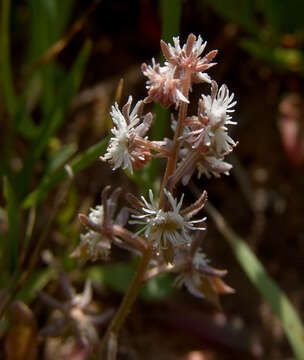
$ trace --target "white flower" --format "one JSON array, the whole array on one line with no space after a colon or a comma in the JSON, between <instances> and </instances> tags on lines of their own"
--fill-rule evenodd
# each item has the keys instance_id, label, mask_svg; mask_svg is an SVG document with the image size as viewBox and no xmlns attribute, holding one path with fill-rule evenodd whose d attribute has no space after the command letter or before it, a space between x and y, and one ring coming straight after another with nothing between
<instances>
[{"instance_id":1,"label":"white flower","mask_svg":"<svg viewBox=\"0 0 304 360\"><path fill-rule=\"evenodd\" d=\"M202 158L200 162L197 163L198 177L199 179L203 173L204 174L209 178L210 178L212 174L214 177L219 178L222 174L229 175L229 171L231 170L232 166L232 165L226 162L221 158L217 158L213 156L207 156L203 158Z\"/></svg>"},{"instance_id":2,"label":"white flower","mask_svg":"<svg viewBox=\"0 0 304 360\"><path fill-rule=\"evenodd\" d=\"M103 207L102 205L98 205L94 208L91 208L88 217L92 223L94 223L96 225L101 225L101 222L104 214Z\"/></svg>"},{"instance_id":3,"label":"white flower","mask_svg":"<svg viewBox=\"0 0 304 360\"><path fill-rule=\"evenodd\" d=\"M184 69L190 70L192 74L197 73L198 75L196 80L203 81L209 80L209 77L205 74L200 72L208 69L216 64L211 62L217 52L215 49L203 57L200 57L206 46L207 42L203 42L201 36L196 37L194 34L190 34L187 39L186 43L181 47L180 44L179 37L173 37L174 46L167 44L163 41L161 41L161 45L162 51L168 63L177 66L179 70Z\"/></svg>"},{"instance_id":4,"label":"white flower","mask_svg":"<svg viewBox=\"0 0 304 360\"><path fill-rule=\"evenodd\" d=\"M137 113L142 102L143 101L138 101L131 113L130 112L130 106L132 102L132 96L129 96L128 102L125 106L126 111L124 115L120 110L117 103L113 106L110 114L112 118L115 127L111 129L112 134L115 136L111 138L106 153L102 159L107 160L113 165L113 171L120 167L124 169L128 169L133 174L133 170L132 163L134 160L130 146L130 139L135 135L142 132L143 124L136 126L139 123L140 119Z\"/></svg>"},{"instance_id":5,"label":"white flower","mask_svg":"<svg viewBox=\"0 0 304 360\"><path fill-rule=\"evenodd\" d=\"M198 251L196 251L192 261L193 265L193 267L195 270L199 270L200 266L207 266L210 261L207 257L205 253Z\"/></svg>"},{"instance_id":6,"label":"white flower","mask_svg":"<svg viewBox=\"0 0 304 360\"><path fill-rule=\"evenodd\" d=\"M234 94L229 95L229 91L226 85L222 85L219 91L216 82L212 80L212 90L211 95L202 95L203 103L202 109L203 107L204 114L199 114L200 117L208 118L208 122L199 137L196 139L200 141L204 139L204 144L207 146L213 145L215 151L218 156L221 156L231 152L236 143L228 134L226 125L231 124L237 124L231 120L229 113L235 112L232 108L237 102L233 100Z\"/></svg>"},{"instance_id":7,"label":"white flower","mask_svg":"<svg viewBox=\"0 0 304 360\"><path fill-rule=\"evenodd\" d=\"M183 194L179 202L174 198L170 192L165 189L164 191L169 201L172 210L166 211L160 209L154 200L152 190L149 190L149 196L150 204L142 195L143 206L141 210L143 214L141 215L134 215L131 217L138 219L129 223L144 225L142 229L137 234L144 232L145 237L151 242L153 246L157 251L161 251L169 247L178 248L191 243L191 237L189 233L190 230L205 230L205 227L198 227L197 225L202 223L205 219L189 221L189 217L187 212L185 215L181 209L184 195Z\"/></svg>"},{"instance_id":8,"label":"white flower","mask_svg":"<svg viewBox=\"0 0 304 360\"><path fill-rule=\"evenodd\" d=\"M208 117L210 122L213 127L219 124L237 124L230 121L231 117L228 113L231 113L235 111L232 107L238 102L234 101L233 102L234 94L233 92L229 97L229 91L227 85L222 85L218 92L218 87L215 81L212 81L212 94L207 96L203 95L202 96L204 102L204 106L205 112Z\"/></svg>"},{"instance_id":9,"label":"white flower","mask_svg":"<svg viewBox=\"0 0 304 360\"><path fill-rule=\"evenodd\" d=\"M165 66L161 66L158 64L156 64L154 59L152 59L152 66L150 65L142 64L142 72L148 79L146 87L148 91L148 96L145 100L145 102L155 101L159 103L166 108L173 104L177 106L180 102L184 102L189 103L188 99L184 96L180 88L181 84L180 78L176 76L176 66L172 66L170 63Z\"/></svg>"},{"instance_id":10,"label":"white flower","mask_svg":"<svg viewBox=\"0 0 304 360\"><path fill-rule=\"evenodd\" d=\"M207 41L203 42L203 41L200 34L196 40L194 35L194 40L190 39L193 41L192 46L187 49L188 41L187 41L181 49L179 37L173 37L174 47L170 44L168 44L169 52L171 56L171 58L177 58L180 56L188 57L192 56L194 57L198 57L201 55L205 48L207 44Z\"/></svg>"},{"instance_id":11,"label":"white flower","mask_svg":"<svg viewBox=\"0 0 304 360\"><path fill-rule=\"evenodd\" d=\"M101 234L98 233L90 229L87 233L83 234L80 235L81 240L80 245L80 247L84 253L84 258L87 258L93 261L97 261L96 260L101 258L102 259L107 258L109 255L111 246L109 241L108 240L104 241L100 238L102 238Z\"/></svg>"}]
</instances>

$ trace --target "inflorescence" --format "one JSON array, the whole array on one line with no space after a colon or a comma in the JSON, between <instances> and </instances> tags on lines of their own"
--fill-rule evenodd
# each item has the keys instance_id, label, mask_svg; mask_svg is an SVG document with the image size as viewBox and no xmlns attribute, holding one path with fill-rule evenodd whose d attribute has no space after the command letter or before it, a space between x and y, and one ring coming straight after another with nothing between
<instances>
[{"instance_id":1,"label":"inflorescence","mask_svg":"<svg viewBox=\"0 0 304 360\"><path fill-rule=\"evenodd\" d=\"M123 210L114 218L119 190L114 191L109 198L109 186L103 191L102 204L91 210L88 217L81 215L80 220L84 223L88 230L81 238L78 248L74 251L73 256L86 260L104 259L109 256L112 244L116 245L142 255L149 249L152 255L143 277L149 279L152 273L158 274L163 271L178 272L175 283L178 287L184 284L193 295L206 298L218 306L218 294L226 294L234 291L221 280L227 271L212 268L206 254L202 251L201 242L197 240L200 232L206 230L206 218L195 217L203 208L207 199L207 192L203 192L199 199L187 207L183 206L184 195L176 196L176 187L179 182L186 186L194 173L198 176L219 177L223 174L228 175L232 167L225 159L238 143L229 136L229 126L237 124L231 119L235 104L234 94L229 91L226 85L219 86L206 72L217 63L212 62L217 53L216 49L204 55L206 44L201 37L190 34L185 44L181 47L179 37L173 38L173 45L161 41L161 48L166 61L162 66L153 59L151 65L142 64L142 72L147 78L147 96L132 107L132 95L121 110L116 102L113 106L110 113L113 123L112 136L105 154L101 159L109 163L114 171L120 168L127 170L132 174L135 169L140 169L154 157L167 158L167 164L159 195L149 191L148 200L143 196L137 197L131 194L126 195L131 208ZM172 107L171 127L174 131L174 138L161 141L150 140L147 134L153 123L153 113L144 113L145 104L158 101L165 108ZM205 83L210 85L210 93L201 95L198 101L196 114L189 114L190 94L195 83ZM128 229L128 224L137 227L134 233Z\"/></svg>"}]
</instances>

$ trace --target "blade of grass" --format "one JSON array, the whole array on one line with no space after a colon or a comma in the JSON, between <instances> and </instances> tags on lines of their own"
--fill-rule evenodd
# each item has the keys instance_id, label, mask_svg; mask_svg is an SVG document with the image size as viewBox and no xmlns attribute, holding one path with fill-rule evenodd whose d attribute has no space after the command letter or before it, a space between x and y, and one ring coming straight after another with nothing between
<instances>
[{"instance_id":1,"label":"blade of grass","mask_svg":"<svg viewBox=\"0 0 304 360\"><path fill-rule=\"evenodd\" d=\"M70 72L67 77L61 85L57 95L57 102L55 105L55 109L42 128L40 134L34 142L28 155L25 160L22 170L18 177L18 186L19 192L22 198L26 194L29 181L36 163L39 159L53 134L57 131L67 115L70 104L74 96L80 85L84 71L86 62L90 53L91 45L90 41L87 41L83 47Z\"/></svg>"},{"instance_id":2,"label":"blade of grass","mask_svg":"<svg viewBox=\"0 0 304 360\"><path fill-rule=\"evenodd\" d=\"M304 360L304 328L299 315L286 295L271 278L268 274L266 270L243 239L236 234L228 225L220 213L209 203L206 206L207 213L211 216L220 232L230 245L236 258L252 283L257 289L265 300L280 319L286 335L289 341L295 355L298 360Z\"/></svg>"},{"instance_id":3,"label":"blade of grass","mask_svg":"<svg viewBox=\"0 0 304 360\"><path fill-rule=\"evenodd\" d=\"M18 216L18 205L14 190L10 182L7 177L4 180L4 194L6 201L6 210L8 219L9 229L8 241L8 245L7 249L9 250L9 254L6 255L10 257L10 269L13 273L17 265L18 259L18 227L19 223Z\"/></svg>"},{"instance_id":4,"label":"blade of grass","mask_svg":"<svg viewBox=\"0 0 304 360\"><path fill-rule=\"evenodd\" d=\"M43 64L47 63L61 52L70 42L73 38L83 27L88 19L89 15L94 11L101 0L94 0L85 11L82 15L80 19L73 23L66 35L57 41L43 53L41 57L31 65L30 70L29 68L28 73L32 72ZM65 2L60 2L61 7Z\"/></svg>"},{"instance_id":5,"label":"blade of grass","mask_svg":"<svg viewBox=\"0 0 304 360\"><path fill-rule=\"evenodd\" d=\"M37 189L30 193L25 199L22 205L25 208L35 205L39 204L46 195L48 191L63 181L69 176L67 170L63 169L58 172L49 176L46 180L37 187ZM99 156L105 152L108 142L109 138L106 138L92 146L73 160L69 165L73 173L77 173L84 169L94 162Z\"/></svg>"},{"instance_id":6,"label":"blade of grass","mask_svg":"<svg viewBox=\"0 0 304 360\"><path fill-rule=\"evenodd\" d=\"M75 154L77 150L77 145L74 143L73 143L61 146L58 150L51 154L48 165L46 167L44 176L46 177L55 172L61 167Z\"/></svg>"},{"instance_id":7,"label":"blade of grass","mask_svg":"<svg viewBox=\"0 0 304 360\"><path fill-rule=\"evenodd\" d=\"M161 0L160 3L161 7L162 25L162 39L166 42L172 41L172 37L179 35L180 26L180 22L182 10L182 1L178 0Z\"/></svg>"},{"instance_id":8,"label":"blade of grass","mask_svg":"<svg viewBox=\"0 0 304 360\"><path fill-rule=\"evenodd\" d=\"M65 200L71 184L71 179L62 184L54 199L54 205L50 212L46 223L43 229L42 233L36 242L33 251L32 251L27 264L27 267L23 269L20 277L18 279L17 273L15 272L9 282L7 289L2 298L0 304L0 318L6 309L8 305L12 300L20 289L22 289L25 283L32 272L35 268L40 258L41 251L50 233L51 227L60 207Z\"/></svg>"},{"instance_id":9,"label":"blade of grass","mask_svg":"<svg viewBox=\"0 0 304 360\"><path fill-rule=\"evenodd\" d=\"M2 90L2 95L7 108L7 111L12 118L16 109L17 101L13 84L13 80L11 67L10 54L10 38L9 33L10 5L10 0L2 0L1 3L0 22L1 20L0 37L0 82Z\"/></svg>"}]
</instances>

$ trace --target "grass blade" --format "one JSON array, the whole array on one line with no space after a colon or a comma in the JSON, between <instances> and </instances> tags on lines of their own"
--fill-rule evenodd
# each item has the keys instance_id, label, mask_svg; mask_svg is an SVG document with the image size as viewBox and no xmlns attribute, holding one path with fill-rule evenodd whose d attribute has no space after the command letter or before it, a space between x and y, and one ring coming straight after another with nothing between
<instances>
[{"instance_id":1,"label":"grass blade","mask_svg":"<svg viewBox=\"0 0 304 360\"><path fill-rule=\"evenodd\" d=\"M6 256L10 256L10 269L12 273L13 273L17 265L18 259L18 228L19 224L18 213L18 206L15 193L12 185L6 176L4 179L4 194L6 201L6 211L8 220L9 228L8 245L7 249L10 253Z\"/></svg>"},{"instance_id":2,"label":"grass blade","mask_svg":"<svg viewBox=\"0 0 304 360\"><path fill-rule=\"evenodd\" d=\"M266 270L243 239L236 234L227 224L221 214L209 203L206 209L216 223L218 229L230 245L238 261L250 280L270 306L275 314L280 318L283 328L295 355L298 360L304 360L304 328L299 316L295 309L286 295L271 278L268 274Z\"/></svg>"},{"instance_id":3,"label":"grass blade","mask_svg":"<svg viewBox=\"0 0 304 360\"><path fill-rule=\"evenodd\" d=\"M48 191L61 182L67 179L68 175L67 170L63 169L58 172L52 174L41 183L40 184L37 189L28 195L22 205L25 208L29 208L30 206L39 204L47 193ZM83 153L73 160L69 165L73 173L77 173L84 169L94 162L99 156L105 152L108 142L108 138L106 138L92 146Z\"/></svg>"},{"instance_id":4,"label":"grass blade","mask_svg":"<svg viewBox=\"0 0 304 360\"><path fill-rule=\"evenodd\" d=\"M74 96L80 85L85 67L85 65L89 55L91 47L91 44L88 40L83 47L70 72L67 77L61 85L57 95L58 100L55 105L55 109L42 128L35 142L34 141L29 154L26 159L22 170L18 177L19 185L21 196L26 193L27 186L35 165L42 154L50 139L58 129L67 115L70 104Z\"/></svg>"},{"instance_id":5,"label":"grass blade","mask_svg":"<svg viewBox=\"0 0 304 360\"><path fill-rule=\"evenodd\" d=\"M17 101L16 98L13 83L12 70L11 72L10 50L9 22L10 14L10 0L1 0L1 13L0 42L0 82L2 90L2 95L7 108L7 111L12 118L16 110Z\"/></svg>"}]
</instances>

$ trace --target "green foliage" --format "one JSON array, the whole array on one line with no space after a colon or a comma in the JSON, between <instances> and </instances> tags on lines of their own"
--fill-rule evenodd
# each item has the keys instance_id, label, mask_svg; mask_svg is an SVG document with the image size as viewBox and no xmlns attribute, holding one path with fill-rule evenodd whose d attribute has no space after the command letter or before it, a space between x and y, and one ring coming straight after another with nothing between
<instances>
[{"instance_id":1,"label":"green foliage","mask_svg":"<svg viewBox=\"0 0 304 360\"><path fill-rule=\"evenodd\" d=\"M255 18L256 1L252 0L232 0L228 1L224 0L202 0L205 2L211 7L219 14L227 20L227 21L238 24L248 31L252 33L256 33L259 28Z\"/></svg>"},{"instance_id":2,"label":"green foliage","mask_svg":"<svg viewBox=\"0 0 304 360\"><path fill-rule=\"evenodd\" d=\"M35 299L37 291L41 291L55 276L56 275L54 269L50 268L46 268L48 269L38 269L32 272L28 278L26 282L22 288L18 293L16 297L16 299L22 301L26 303L29 303Z\"/></svg>"},{"instance_id":3,"label":"green foliage","mask_svg":"<svg viewBox=\"0 0 304 360\"><path fill-rule=\"evenodd\" d=\"M137 263L131 262L123 262L119 263L113 263L100 266L95 266L89 267L87 271L88 277L100 285L105 285L114 291L123 294L126 292L134 274L136 269ZM172 277L168 274L162 274L150 280L143 287L140 294L141 298L146 301L161 301L167 299L175 294L175 290L172 286Z\"/></svg>"},{"instance_id":4,"label":"green foliage","mask_svg":"<svg viewBox=\"0 0 304 360\"><path fill-rule=\"evenodd\" d=\"M32 143L29 153L24 161L23 168L18 177L18 186L22 198L27 189L31 174L34 172L36 162L38 161L49 142L51 137L54 135L61 125L64 120L67 116L68 109L73 97L78 89L83 75L85 64L89 54L91 46L88 41L84 46L68 74L59 85L59 91L56 97L55 103L53 105L53 110L43 119L40 131L35 139Z\"/></svg>"},{"instance_id":5,"label":"green foliage","mask_svg":"<svg viewBox=\"0 0 304 360\"><path fill-rule=\"evenodd\" d=\"M38 185L37 189L30 193L25 199L22 205L25 209L35 204L39 204L43 199L48 191L69 177L68 173L65 168L59 171L46 176L44 180ZM100 156L100 154L104 153L106 149L108 142L108 138L106 138L97 143L93 145L69 163L69 165L74 175L87 167Z\"/></svg>"},{"instance_id":6,"label":"green foliage","mask_svg":"<svg viewBox=\"0 0 304 360\"><path fill-rule=\"evenodd\" d=\"M10 254L11 263L10 264L10 268L13 273L17 265L18 257L18 225L19 221L18 210L18 205L15 192L14 191L12 183L6 177L4 180L4 195L6 202L6 208L5 208L7 216L9 228L9 232L7 244L6 249Z\"/></svg>"},{"instance_id":7,"label":"green foliage","mask_svg":"<svg viewBox=\"0 0 304 360\"><path fill-rule=\"evenodd\" d=\"M304 38L304 28L303 23L304 3L302 0L283 1L269 0L264 1L260 0L232 0L228 1L222 0L204 0L201 2L211 7L221 16L227 21L231 22L239 26L243 30L248 33L249 37L245 36L239 44L252 55L267 63L284 70L293 71L298 73L304 76L304 55L303 48L298 45L290 45L286 47L283 40L286 35L290 36L294 44L302 43Z\"/></svg>"},{"instance_id":8,"label":"green foliage","mask_svg":"<svg viewBox=\"0 0 304 360\"><path fill-rule=\"evenodd\" d=\"M249 278L261 294L262 296L268 303L274 312L280 319L283 327L293 349L297 359L303 359L304 349L304 344L303 340L304 336L304 329L298 314L285 294L270 277L267 273L261 262L256 257L246 243L240 238L234 234L232 235L230 243L237 259Z\"/></svg>"},{"instance_id":9,"label":"green foliage","mask_svg":"<svg viewBox=\"0 0 304 360\"><path fill-rule=\"evenodd\" d=\"M3 179L3 197L5 204L0 210L0 216L8 225L8 235L1 235L0 250L0 281L2 286L6 286L12 274L18 267L18 261L24 238L24 224L31 207L41 208L50 190L68 178L69 174L63 165L67 164L74 175L92 164L106 150L108 138L102 140L76 156L78 145L74 143L61 145L58 139L58 132L66 120L71 103L80 86L91 49L91 43L87 40L69 70L65 69L54 59L42 64L33 71L29 71L49 48L66 33L74 0L42 0L37 7L37 0L27 0L26 4L30 18L30 28L27 36L29 40L20 72L23 82L18 94L14 87L10 54L10 12L11 4L10 0L2 0L0 15L0 78L1 104L7 117L7 138L2 146L4 155L0 160L0 175ZM236 24L247 34L240 44L247 51L262 60L283 69L304 73L303 49L294 47L287 49L282 46L282 37L287 34L303 41L304 35L303 24L304 2L300 0L288 2L272 0L204 0L201 4L210 6L221 16L228 21ZM298 359L303 359L304 349L303 341L304 335L303 326L294 308L286 296L269 276L262 265L242 239L230 230L228 239L234 254L251 281L279 317L289 340ZM93 280L121 293L125 292L134 274L134 262L87 267L87 273ZM179 33L182 4L181 0L163 0L159 2L163 25L162 38L168 42ZM33 300L37 290L41 290L54 275L53 270L36 267L18 294L18 298L26 302ZM143 287L141 295L147 301L166 299L174 293L170 275L162 275L151 280ZM156 187L159 170L159 161L155 160L141 177L134 180L141 187L146 189ZM158 106L156 115L153 139L163 139L168 125L168 112ZM56 219L64 227L72 218L76 205L77 195L75 189L71 192L65 207ZM62 256L62 260L70 271L76 266L76 261L66 258L66 251ZM24 145L26 155L24 159L20 159L17 146L21 141ZM52 141L58 142L55 151L50 151L49 146ZM21 169L12 165L16 159L22 161Z\"/></svg>"},{"instance_id":10,"label":"green foliage","mask_svg":"<svg viewBox=\"0 0 304 360\"><path fill-rule=\"evenodd\" d=\"M172 275L168 274L160 274L160 275L148 281L143 287L141 293L142 298L146 301L161 301L166 300L172 297L176 294L176 289L173 287L172 282L173 280Z\"/></svg>"},{"instance_id":11,"label":"green foliage","mask_svg":"<svg viewBox=\"0 0 304 360\"><path fill-rule=\"evenodd\" d=\"M4 221L8 226L8 234L1 234L0 252L1 260L1 285L13 289L20 276L20 256L27 246L27 241L35 248L36 243L31 244L31 223L26 224L26 219L30 219L29 207L39 207L48 194L49 190L67 178L68 174L64 166L77 151L77 143L62 144L57 137L57 133L67 118L71 103L80 86L91 49L90 41L85 42L75 61L71 65L66 71L56 60L51 58L37 66L39 60L49 48L65 34L74 1L42 0L37 7L37 1L28 0L25 6L30 18L27 36L28 40L24 58L20 61L22 69L16 74L21 78L17 97L12 74L12 63L10 57L10 19L15 18L10 11L16 11L15 5L8 0L4 0L1 4L0 59L0 85L2 110L0 115L4 116L7 133L2 149L3 156L0 160L0 174L3 178L3 198L6 204L1 208ZM21 299L28 301L34 297L37 289L41 289L49 280L49 271L36 268L22 288L20 293ZM105 146L106 141L94 145L71 162L71 169L76 172L86 167L100 155ZM71 221L71 211L75 212L75 197L71 196L57 220L62 222ZM27 198L29 206L23 206ZM20 143L22 143L22 156L20 152ZM56 144L55 148L50 148L50 144ZM19 164L16 168L15 163Z\"/></svg>"},{"instance_id":12,"label":"green foliage","mask_svg":"<svg viewBox=\"0 0 304 360\"><path fill-rule=\"evenodd\" d=\"M299 316L292 304L286 295L271 278L262 264L257 258L244 240L235 233L226 223L222 216L213 207L209 206L211 215L216 223L220 232L221 232L230 245L235 256L245 273L264 299L268 302L273 311L280 319L285 332L295 354L297 359L302 360L304 352L304 328Z\"/></svg>"}]
</instances>

